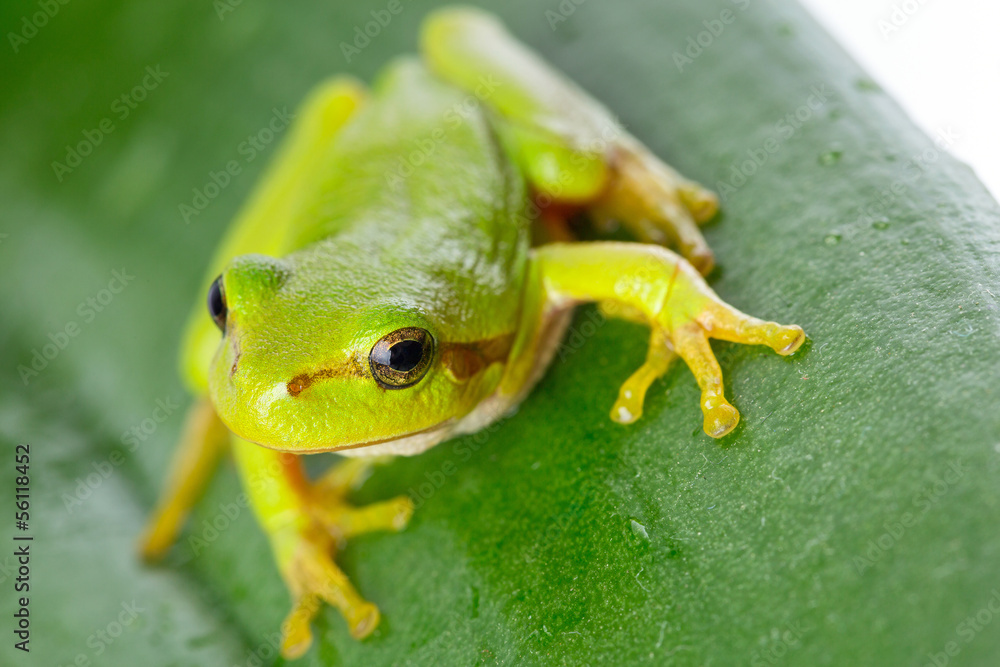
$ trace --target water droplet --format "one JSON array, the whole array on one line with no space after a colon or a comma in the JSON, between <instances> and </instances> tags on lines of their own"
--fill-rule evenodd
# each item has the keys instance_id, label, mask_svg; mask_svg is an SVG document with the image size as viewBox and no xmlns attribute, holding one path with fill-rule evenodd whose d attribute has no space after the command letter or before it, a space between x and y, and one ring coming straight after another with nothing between
<instances>
[{"instance_id":1,"label":"water droplet","mask_svg":"<svg viewBox=\"0 0 1000 667\"><path fill-rule=\"evenodd\" d=\"M890 223L885 220L879 220L872 224L873 228L880 231L884 231L890 227Z\"/></svg>"},{"instance_id":2,"label":"water droplet","mask_svg":"<svg viewBox=\"0 0 1000 667\"><path fill-rule=\"evenodd\" d=\"M835 164L842 158L842 152L838 150L834 150L832 151L827 151L819 156L819 162L821 165L828 166Z\"/></svg>"},{"instance_id":3,"label":"water droplet","mask_svg":"<svg viewBox=\"0 0 1000 667\"><path fill-rule=\"evenodd\" d=\"M837 245L841 240L842 236L838 234L828 234L824 239L824 244L831 246Z\"/></svg>"}]
</instances>

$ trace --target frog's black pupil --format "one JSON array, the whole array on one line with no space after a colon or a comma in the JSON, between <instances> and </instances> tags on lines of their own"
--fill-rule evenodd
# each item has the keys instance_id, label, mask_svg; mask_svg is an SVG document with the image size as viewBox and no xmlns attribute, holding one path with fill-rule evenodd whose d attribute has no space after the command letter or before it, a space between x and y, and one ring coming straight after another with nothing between
<instances>
[{"instance_id":1,"label":"frog's black pupil","mask_svg":"<svg viewBox=\"0 0 1000 667\"><path fill-rule=\"evenodd\" d=\"M423 355L423 346L420 342L413 340L404 340L395 344L390 347L390 358L388 366L394 371L403 372L408 372L418 365Z\"/></svg>"},{"instance_id":2,"label":"frog's black pupil","mask_svg":"<svg viewBox=\"0 0 1000 667\"><path fill-rule=\"evenodd\" d=\"M209 290L208 297L208 306L211 317L216 324L221 330L225 330L225 325L227 313L227 307L221 286L221 276L212 283Z\"/></svg>"}]
</instances>

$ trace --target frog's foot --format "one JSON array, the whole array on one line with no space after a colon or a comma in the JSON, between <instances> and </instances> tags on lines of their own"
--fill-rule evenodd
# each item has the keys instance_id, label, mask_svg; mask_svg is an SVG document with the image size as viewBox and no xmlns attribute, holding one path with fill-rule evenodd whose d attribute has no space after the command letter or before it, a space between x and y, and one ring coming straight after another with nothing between
<instances>
[{"instance_id":1,"label":"frog's foot","mask_svg":"<svg viewBox=\"0 0 1000 667\"><path fill-rule=\"evenodd\" d=\"M563 305L590 301L597 302L606 314L648 324L652 330L647 358L643 366L623 384L612 412L612 419L624 423L635 421L641 413L645 394L652 382L665 373L674 356L679 356L689 366L701 388L705 432L716 439L731 431L739 422L739 414L724 396L721 370L708 342L709 337L745 344L766 345L782 355L793 354L805 340L805 334L799 326L785 326L751 317L724 303L692 265L664 247L639 243L593 242L546 245L533 249L530 290L541 290L543 299L529 292L534 303ZM521 358L533 359L538 350L527 347Z\"/></svg>"},{"instance_id":2,"label":"frog's foot","mask_svg":"<svg viewBox=\"0 0 1000 667\"><path fill-rule=\"evenodd\" d=\"M361 598L345 575L334 563L331 555L335 541L316 525L297 532L285 541L287 548L280 558L280 570L293 598L292 608L282 625L281 653L287 659L296 659L304 654L312 642L311 622L325 602L337 608L345 618L352 636L358 639L364 638L374 630L380 619L377 606Z\"/></svg>"},{"instance_id":3,"label":"frog's foot","mask_svg":"<svg viewBox=\"0 0 1000 667\"><path fill-rule=\"evenodd\" d=\"M714 256L698 226L714 217L719 207L717 195L696 183L687 179L636 143L627 141L612 163L614 168L613 176L607 189L590 210L598 221L612 219L621 221L643 242L672 245L704 276L714 267Z\"/></svg>"},{"instance_id":4,"label":"frog's foot","mask_svg":"<svg viewBox=\"0 0 1000 667\"><path fill-rule=\"evenodd\" d=\"M401 531L413 513L413 503L405 496L360 507L349 506L344 500L344 494L361 478L367 474L370 464L360 459L349 459L329 472L308 490L304 520L279 548L279 566L293 598L292 608L282 626L282 655L291 660L305 653L312 641L311 622L324 602L336 607L342 614L354 639L363 639L372 633L380 621L379 608L361 597L344 574L333 561L332 555L335 549L344 547L346 540L355 535L377 531Z\"/></svg>"},{"instance_id":5,"label":"frog's foot","mask_svg":"<svg viewBox=\"0 0 1000 667\"><path fill-rule=\"evenodd\" d=\"M653 331L645 364L622 385L612 418L623 423L634 421L640 414L645 393L652 381L665 373L671 360L676 356L682 358L694 375L701 390L701 406L704 417L704 432L714 438L721 438L733 430L739 422L740 412L725 399L722 372L709 343L709 337L743 344L766 345L783 357L794 353L805 340L805 332L797 325L782 325L749 316L726 304L708 290L685 290L681 283L692 278L701 283L700 277L686 276L682 270L663 309L651 324Z\"/></svg>"},{"instance_id":6,"label":"frog's foot","mask_svg":"<svg viewBox=\"0 0 1000 667\"><path fill-rule=\"evenodd\" d=\"M795 325L783 326L773 322L764 322L737 312L738 319L723 321L699 318L672 331L671 336L675 350L691 369L701 389L701 405L704 417L704 431L713 438L720 438L732 431L740 420L739 412L725 399L721 369L708 342L709 336L742 343L767 345L783 356L791 354L801 345L805 338L803 330Z\"/></svg>"}]
</instances>

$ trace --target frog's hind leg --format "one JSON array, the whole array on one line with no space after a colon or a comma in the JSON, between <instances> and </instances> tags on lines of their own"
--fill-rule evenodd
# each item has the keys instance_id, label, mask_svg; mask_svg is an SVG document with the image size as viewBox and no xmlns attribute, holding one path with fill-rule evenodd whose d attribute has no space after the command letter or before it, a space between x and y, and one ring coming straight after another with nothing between
<instances>
[{"instance_id":1,"label":"frog's hind leg","mask_svg":"<svg viewBox=\"0 0 1000 667\"><path fill-rule=\"evenodd\" d=\"M608 186L591 205L591 212L597 219L610 219L622 222L642 241L673 246L705 276L714 266L714 257L698 226L714 217L718 209L718 200L716 195L698 184L683 177L635 141L630 141L612 157L613 173Z\"/></svg>"},{"instance_id":2,"label":"frog's hind leg","mask_svg":"<svg viewBox=\"0 0 1000 667\"><path fill-rule=\"evenodd\" d=\"M374 531L397 531L404 528L413 511L412 503L406 496L362 507L347 506L345 495L367 473L368 463L350 459L336 467L315 483L308 481L298 456L273 451L239 439L234 439L234 453L255 513L270 540L278 567L292 597L292 607L282 626L282 653L285 658L294 659L304 654L312 641L311 622L325 602L337 608L343 616L353 637L361 639L369 635L378 625L380 618L377 607L362 598L346 576L334 562L332 554L351 536Z\"/></svg>"},{"instance_id":3,"label":"frog's hind leg","mask_svg":"<svg viewBox=\"0 0 1000 667\"><path fill-rule=\"evenodd\" d=\"M471 93L499 114L501 136L538 195L560 202L575 203L599 220L613 219L624 223L643 241L671 244L703 274L709 273L715 261L698 225L714 217L719 205L715 194L675 172L625 131L608 110L509 35L494 17L473 8L456 8L437 11L426 21L420 45L429 67L440 76Z\"/></svg>"}]
</instances>

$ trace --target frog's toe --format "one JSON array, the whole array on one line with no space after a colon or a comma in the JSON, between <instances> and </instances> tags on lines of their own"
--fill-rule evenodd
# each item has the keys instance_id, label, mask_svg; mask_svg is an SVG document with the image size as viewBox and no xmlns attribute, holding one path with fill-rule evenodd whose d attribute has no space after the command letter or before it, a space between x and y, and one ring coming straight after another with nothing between
<instances>
[{"instance_id":1,"label":"frog's toe","mask_svg":"<svg viewBox=\"0 0 1000 667\"><path fill-rule=\"evenodd\" d=\"M786 327L782 327L782 329L775 338L779 342L772 346L779 355L786 356L792 354L799 349L804 342L806 338L804 330L797 325L790 325Z\"/></svg>"},{"instance_id":2,"label":"frog's toe","mask_svg":"<svg viewBox=\"0 0 1000 667\"><path fill-rule=\"evenodd\" d=\"M611 419L622 424L632 423L641 418L645 396L652 382L664 374L668 368L675 355L665 334L660 328L653 327L645 363L627 379L620 389L618 398L611 411Z\"/></svg>"},{"instance_id":3,"label":"frog's toe","mask_svg":"<svg viewBox=\"0 0 1000 667\"><path fill-rule=\"evenodd\" d=\"M725 399L721 370L709 344L706 330L696 321L691 321L669 333L658 325L653 325L646 361L621 387L618 398L611 412L611 417L614 421L625 424L633 423L641 416L645 395L653 381L664 374L675 357L680 356L692 371L702 391L701 404L704 417L704 431L711 437L720 438L732 431L740 420L739 412Z\"/></svg>"},{"instance_id":4,"label":"frog's toe","mask_svg":"<svg viewBox=\"0 0 1000 667\"><path fill-rule=\"evenodd\" d=\"M703 403L704 424L703 428L706 434L714 438L720 438L731 432L738 424L740 420L740 413L722 397L716 401Z\"/></svg>"},{"instance_id":5,"label":"frog's toe","mask_svg":"<svg viewBox=\"0 0 1000 667\"><path fill-rule=\"evenodd\" d=\"M325 602L337 608L347 622L351 635L357 639L361 639L369 635L378 625L380 616L376 606L360 597L346 576L333 561L331 554L333 547L331 538L320 530L303 531L288 548L291 552L282 570L282 574L293 596L293 605L282 626L282 655L289 660L301 657L308 649L312 641L311 623Z\"/></svg>"},{"instance_id":6,"label":"frog's toe","mask_svg":"<svg viewBox=\"0 0 1000 667\"><path fill-rule=\"evenodd\" d=\"M675 329L672 335L675 350L692 371L701 390L701 405L704 417L704 431L711 437L720 438L732 431L738 423L740 418L739 412L725 399L722 372L709 344L707 333L696 321Z\"/></svg>"},{"instance_id":7,"label":"frog's toe","mask_svg":"<svg viewBox=\"0 0 1000 667\"><path fill-rule=\"evenodd\" d=\"M412 516L414 507L410 498L406 496L399 496L392 499L359 507L350 506L342 503L328 504L317 504L313 509L313 513L331 536L338 540L344 540L353 536L370 532L387 531L397 532L404 529Z\"/></svg>"},{"instance_id":8,"label":"frog's toe","mask_svg":"<svg viewBox=\"0 0 1000 667\"><path fill-rule=\"evenodd\" d=\"M680 196L676 192L673 197L663 198L653 205L653 214L649 217L650 224L656 225L676 249L701 275L707 275L715 266L714 254L709 246L700 229L697 220L683 202L673 199Z\"/></svg>"},{"instance_id":9,"label":"frog's toe","mask_svg":"<svg viewBox=\"0 0 1000 667\"><path fill-rule=\"evenodd\" d=\"M721 302L708 304L705 315L701 317L711 337L743 344L766 345L782 356L787 356L798 350L806 339L803 329L797 325L781 325L775 322L762 320L745 314Z\"/></svg>"},{"instance_id":10,"label":"frog's toe","mask_svg":"<svg viewBox=\"0 0 1000 667\"><path fill-rule=\"evenodd\" d=\"M696 222L703 224L710 220L717 214L719 207L719 200L717 195L713 192L692 181L684 181L678 189L678 194Z\"/></svg>"},{"instance_id":11,"label":"frog's toe","mask_svg":"<svg viewBox=\"0 0 1000 667\"><path fill-rule=\"evenodd\" d=\"M311 645L313 637L310 625L311 616L304 620L299 618L304 612L295 606L282 625L282 632L281 653L284 658L291 660L297 659L304 655Z\"/></svg>"},{"instance_id":12,"label":"frog's toe","mask_svg":"<svg viewBox=\"0 0 1000 667\"><path fill-rule=\"evenodd\" d=\"M806 337L802 328L796 325L782 325L752 317L731 307L713 295L701 305L701 311L697 317L689 319L675 328L671 336L676 352L683 358L694 374L702 391L701 403L704 416L704 430L711 437L720 438L732 431L740 421L739 412L725 399L721 370L708 342L709 337L743 344L766 345L782 356L790 355L800 348Z\"/></svg>"}]
</instances>

